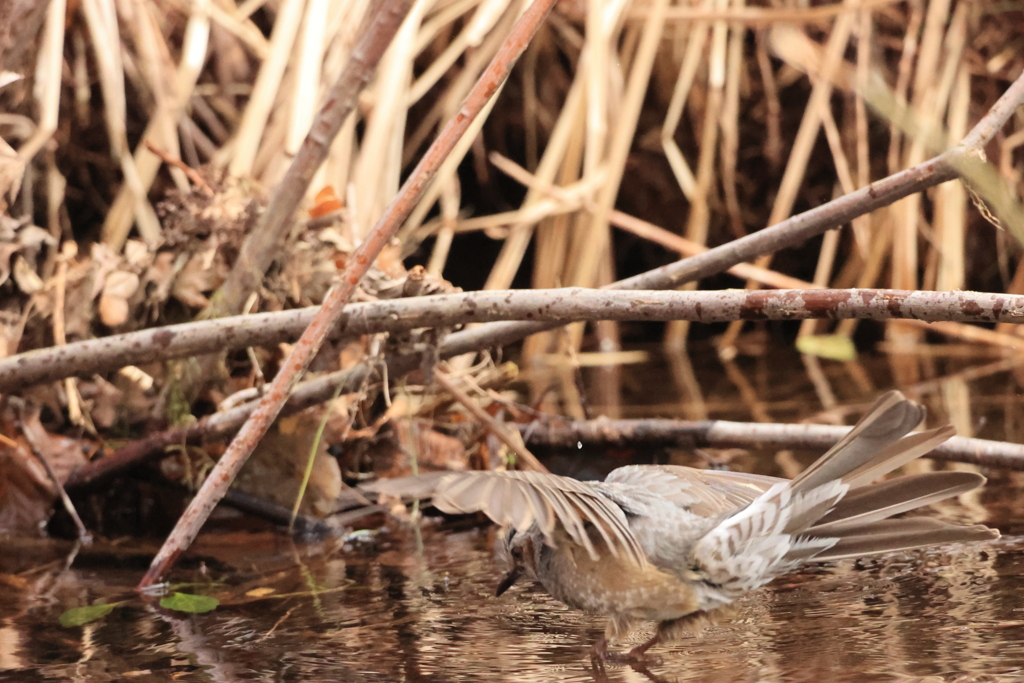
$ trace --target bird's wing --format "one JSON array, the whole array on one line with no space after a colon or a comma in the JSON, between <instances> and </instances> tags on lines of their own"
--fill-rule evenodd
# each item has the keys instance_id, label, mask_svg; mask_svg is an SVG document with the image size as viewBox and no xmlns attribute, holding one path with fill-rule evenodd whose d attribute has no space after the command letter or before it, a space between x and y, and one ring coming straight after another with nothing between
<instances>
[{"instance_id":1,"label":"bird's wing","mask_svg":"<svg viewBox=\"0 0 1024 683\"><path fill-rule=\"evenodd\" d=\"M701 470L682 466L660 465L631 465L614 469L606 478L605 482L639 486L697 515L708 518L719 516L747 505L782 479L767 476L711 470Z\"/></svg>"},{"instance_id":2,"label":"bird's wing","mask_svg":"<svg viewBox=\"0 0 1024 683\"><path fill-rule=\"evenodd\" d=\"M463 513L482 512L498 524L512 527L521 532L536 524L550 545L554 545L553 532L557 524L562 527L573 542L585 548L593 559L598 559L598 554L588 533L587 524L592 525L601 536L609 550L615 556L622 554L640 567L647 564L644 552L631 531L625 513L616 503L585 482L552 474L526 471L475 471L447 474L433 481L432 501L434 506L446 513ZM400 479L382 482L383 486L363 488L394 494L400 494L414 488L422 498L427 490L411 476L406 486Z\"/></svg>"}]
</instances>

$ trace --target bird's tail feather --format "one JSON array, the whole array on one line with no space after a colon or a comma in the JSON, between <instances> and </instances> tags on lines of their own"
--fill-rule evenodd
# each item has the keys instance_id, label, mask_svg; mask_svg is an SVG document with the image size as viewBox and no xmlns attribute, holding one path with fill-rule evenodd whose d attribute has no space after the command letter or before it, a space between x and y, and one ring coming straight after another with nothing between
<instances>
[{"instance_id":1,"label":"bird's tail feather","mask_svg":"<svg viewBox=\"0 0 1024 683\"><path fill-rule=\"evenodd\" d=\"M814 555L813 561L826 561L862 557L880 553L898 551L934 545L990 540L999 537L998 531L981 525L957 526L934 519L917 517L877 521L847 529L836 544L824 551Z\"/></svg>"},{"instance_id":2,"label":"bird's tail feather","mask_svg":"<svg viewBox=\"0 0 1024 683\"><path fill-rule=\"evenodd\" d=\"M848 435L790 484L792 493L805 496L831 483L840 482L848 490L838 497L831 509L822 511L820 504L806 511L787 525L787 530L808 542L794 546L787 559L794 561L813 559L817 561L867 555L940 543L998 538L998 532L983 526L959 527L928 519L889 519L895 515L971 491L986 482L982 475L969 472L936 472L901 477L874 484L877 479L927 453L956 433L951 426L907 435L923 419L924 407L908 400L898 391L890 391L882 396ZM820 539L838 539L830 549L820 552Z\"/></svg>"},{"instance_id":3,"label":"bird's tail feather","mask_svg":"<svg viewBox=\"0 0 1024 683\"><path fill-rule=\"evenodd\" d=\"M840 480L878 461L883 454L888 454L887 459L903 452L902 448L893 450L903 437L924 419L925 412L922 406L906 399L899 391L889 391L881 396L867 413L846 436L791 482L793 493L811 490L835 480Z\"/></svg>"}]
</instances>

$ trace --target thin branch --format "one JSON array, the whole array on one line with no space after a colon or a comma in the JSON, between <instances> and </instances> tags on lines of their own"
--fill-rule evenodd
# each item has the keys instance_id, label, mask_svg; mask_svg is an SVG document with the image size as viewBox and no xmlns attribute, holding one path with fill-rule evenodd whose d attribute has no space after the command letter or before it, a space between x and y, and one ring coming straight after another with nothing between
<instances>
[{"instance_id":1,"label":"thin branch","mask_svg":"<svg viewBox=\"0 0 1024 683\"><path fill-rule=\"evenodd\" d=\"M811 7L735 7L727 9L710 9L705 6L688 6L682 5L670 7L666 13L666 21L725 21L745 24L749 26L763 26L779 22L794 23L819 23L831 20L838 14L849 11L849 7L844 3L836 3ZM857 8L863 10L894 4L899 0L864 0ZM649 9L646 5L634 5L628 18L635 21L645 17Z\"/></svg>"},{"instance_id":2,"label":"thin branch","mask_svg":"<svg viewBox=\"0 0 1024 683\"><path fill-rule=\"evenodd\" d=\"M97 484L109 477L163 455L168 447L182 444L216 440L233 434L242 426L258 405L255 400L227 410L209 415L187 425L174 427L130 443L107 456L92 461L72 474L65 485L71 489ZM282 411L285 416L330 399L340 384L342 393L348 393L359 388L366 378L367 369L364 365L349 370L336 372L300 384L292 394ZM395 364L401 375L409 371L419 362L415 356L406 356L404 364Z\"/></svg>"},{"instance_id":3,"label":"thin branch","mask_svg":"<svg viewBox=\"0 0 1024 683\"><path fill-rule=\"evenodd\" d=\"M599 419L579 422L519 425L525 440L530 446L573 449L581 445L599 447L672 446L722 448L750 448L824 450L835 444L850 431L850 427L825 425L744 423L717 420L691 421L660 419L616 420ZM964 437L953 437L925 456L932 459L968 463L990 467L1024 470L1024 445Z\"/></svg>"},{"instance_id":4,"label":"thin branch","mask_svg":"<svg viewBox=\"0 0 1024 683\"><path fill-rule=\"evenodd\" d=\"M870 317L874 319L909 318L920 320L955 320L979 322L1020 321L1024 312L1024 296L959 292L908 292L896 290L730 290L718 292L621 292L568 288L556 290L499 291L425 297L374 303L379 308L372 319L355 313L369 304L351 305L347 323L360 326L358 334L380 331L389 325L405 325L391 330L436 325L449 326L458 322L490 320L498 316L543 318L548 315L561 321L592 319L635 320L685 319L721 322L736 319L735 312L744 310L751 318L791 320L813 318ZM158 456L170 445L221 438L236 431L255 408L255 401L204 418L190 425L173 428L131 443L108 456L95 460L73 474L67 485L71 488L86 485ZM342 383L341 392L355 391L365 379L366 369L361 367L331 374L300 384L284 408L285 415L328 400ZM267 314L244 317L243 323L253 322L252 337L238 338L239 329L232 329L231 342L242 346L253 343L257 333L283 314ZM388 375L398 378L419 365L418 355L412 354L389 360ZM0 386L30 383L25 368L17 364L10 373L0 361ZM459 332L449 336L438 351L443 358L467 351ZM76 358L50 359L41 369L58 368L63 372ZM1001 335L1008 345L1021 342L1013 336ZM203 323L214 328L228 320ZM289 313L311 314L310 308ZM995 335L984 328L970 328ZM300 328L304 321L292 322ZM268 335L279 334L271 328ZM561 298L552 302L552 294Z\"/></svg>"},{"instance_id":5,"label":"thin branch","mask_svg":"<svg viewBox=\"0 0 1024 683\"><path fill-rule=\"evenodd\" d=\"M259 404L212 471L155 558L138 587L143 589L157 582L195 538L206 519L223 496L250 454L288 400L292 387L331 331L335 329L345 306L359 282L381 250L391 239L424 193L437 171L476 118L507 78L513 66L527 46L553 5L555 0L535 0L517 20L508 37L469 94L460 109L440 133L373 229L352 255L341 278L341 283L331 288L316 316L294 347ZM377 11L387 11L386 6ZM310 135L315 135L316 125Z\"/></svg>"},{"instance_id":6,"label":"thin branch","mask_svg":"<svg viewBox=\"0 0 1024 683\"><path fill-rule=\"evenodd\" d=\"M434 380L450 394L484 425L484 427L516 454L525 466L525 469L541 472L548 472L547 468L526 448L521 439L514 437L507 433L506 426L500 423L457 386L446 373L434 368Z\"/></svg>"},{"instance_id":7,"label":"thin branch","mask_svg":"<svg viewBox=\"0 0 1024 683\"><path fill-rule=\"evenodd\" d=\"M67 492L45 454L34 432L26 426L24 416L20 416L22 434L28 443L33 454L42 465L55 488L66 510L72 519L76 527L79 541L86 546L92 543L92 536L85 526Z\"/></svg>"}]
</instances>

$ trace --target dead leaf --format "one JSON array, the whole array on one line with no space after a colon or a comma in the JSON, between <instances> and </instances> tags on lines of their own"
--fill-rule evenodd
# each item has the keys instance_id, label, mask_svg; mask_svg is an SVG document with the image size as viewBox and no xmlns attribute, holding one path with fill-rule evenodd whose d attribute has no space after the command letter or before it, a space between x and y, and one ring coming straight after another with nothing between
<instances>
[{"instance_id":1,"label":"dead leaf","mask_svg":"<svg viewBox=\"0 0 1024 683\"><path fill-rule=\"evenodd\" d=\"M14 257L14 265L12 273L15 281L21 291L26 294L34 294L40 291L44 288L44 284L42 280L32 267L28 263L20 254Z\"/></svg>"},{"instance_id":2,"label":"dead leaf","mask_svg":"<svg viewBox=\"0 0 1024 683\"><path fill-rule=\"evenodd\" d=\"M167 251L157 254L152 264L144 273L142 280L142 286L147 293L147 303L152 306L160 305L169 298L175 275L174 263L177 257L173 252Z\"/></svg>"},{"instance_id":3,"label":"dead leaf","mask_svg":"<svg viewBox=\"0 0 1024 683\"><path fill-rule=\"evenodd\" d=\"M85 465L88 461L86 450L94 450L91 443L72 438L54 435L47 432L39 420L39 414L36 412L26 413L22 420L22 428L31 439L42 456L44 456L60 482L65 483L72 472ZM50 482L44 470L41 481Z\"/></svg>"},{"instance_id":4,"label":"dead leaf","mask_svg":"<svg viewBox=\"0 0 1024 683\"><path fill-rule=\"evenodd\" d=\"M443 470L462 471L468 469L468 460L465 447L459 439L439 432L429 427L426 421L416 421L414 430L412 419L405 417L398 417L392 421L392 427L401 449L401 454L394 458L391 469L381 475L385 477L400 477L412 474L411 464L408 455L415 455L420 471L434 471Z\"/></svg>"},{"instance_id":5,"label":"dead leaf","mask_svg":"<svg viewBox=\"0 0 1024 683\"><path fill-rule=\"evenodd\" d=\"M22 75L11 71L4 70L0 72L0 88L5 87L24 78Z\"/></svg>"},{"instance_id":6,"label":"dead leaf","mask_svg":"<svg viewBox=\"0 0 1024 683\"><path fill-rule=\"evenodd\" d=\"M26 457L31 457L21 449L8 448L0 445L0 535L23 536L41 536L51 513L54 499L53 494L45 487L39 485L25 469Z\"/></svg>"},{"instance_id":7,"label":"dead leaf","mask_svg":"<svg viewBox=\"0 0 1024 683\"><path fill-rule=\"evenodd\" d=\"M120 416L125 398L124 392L119 389L111 383L102 378L97 376L93 382L83 382L78 386L83 398L91 402L90 416L97 427L108 428L114 425Z\"/></svg>"},{"instance_id":8,"label":"dead leaf","mask_svg":"<svg viewBox=\"0 0 1024 683\"><path fill-rule=\"evenodd\" d=\"M215 251L208 248L193 255L175 278L172 290L172 295L187 305L195 307L206 307L210 302L204 293L216 289L223 281L222 269L215 266Z\"/></svg>"},{"instance_id":9,"label":"dead leaf","mask_svg":"<svg viewBox=\"0 0 1024 683\"><path fill-rule=\"evenodd\" d=\"M381 250L376 260L376 265L389 277L394 280L398 280L404 278L406 274L406 270L402 258L402 245L396 240L394 240Z\"/></svg>"},{"instance_id":10,"label":"dead leaf","mask_svg":"<svg viewBox=\"0 0 1024 683\"><path fill-rule=\"evenodd\" d=\"M139 240L127 240L124 247L123 252L127 262L132 268L141 269L150 265L153 261L154 254L146 244Z\"/></svg>"},{"instance_id":11,"label":"dead leaf","mask_svg":"<svg viewBox=\"0 0 1024 683\"><path fill-rule=\"evenodd\" d=\"M320 421L321 409L313 408L279 420L261 441L237 478L235 486L248 493L274 501L290 509L294 504ZM327 453L328 439L321 439L318 445L312 471L300 510L304 514L323 516L335 511L341 492L341 471L336 459Z\"/></svg>"},{"instance_id":12,"label":"dead leaf","mask_svg":"<svg viewBox=\"0 0 1024 683\"><path fill-rule=\"evenodd\" d=\"M101 320L106 326L115 327L124 324L128 319L130 310L128 301L139 288L139 277L133 273L119 270L110 273L106 279L103 291L100 297L98 308Z\"/></svg>"},{"instance_id":13,"label":"dead leaf","mask_svg":"<svg viewBox=\"0 0 1024 683\"><path fill-rule=\"evenodd\" d=\"M332 185L325 185L317 194L315 198L315 205L308 210L311 217L319 217L344 208L343 202L338 198Z\"/></svg>"},{"instance_id":14,"label":"dead leaf","mask_svg":"<svg viewBox=\"0 0 1024 683\"><path fill-rule=\"evenodd\" d=\"M56 489L39 459L34 455L28 439L20 435L16 441L8 438L0 442L0 535L42 535L53 508L57 495ZM37 446L61 482L66 481L72 470L83 465L87 460L82 448L82 441L49 435L38 420L38 411L24 415L22 423L25 432Z\"/></svg>"},{"instance_id":15,"label":"dead leaf","mask_svg":"<svg viewBox=\"0 0 1024 683\"><path fill-rule=\"evenodd\" d=\"M28 224L18 230L18 243L23 247L33 253L37 252L42 246L57 246L57 240L45 229L33 224Z\"/></svg>"},{"instance_id":16,"label":"dead leaf","mask_svg":"<svg viewBox=\"0 0 1024 683\"><path fill-rule=\"evenodd\" d=\"M7 198L14 198L20 189L21 181L24 175L25 163L10 146L3 143L4 149L0 149L0 211L6 211L9 204L4 200Z\"/></svg>"},{"instance_id":17,"label":"dead leaf","mask_svg":"<svg viewBox=\"0 0 1024 683\"><path fill-rule=\"evenodd\" d=\"M86 263L90 268L95 270L89 294L89 299L93 300L100 295L105 285L108 274L123 266L123 258L109 247L101 243L94 243L90 251L90 261Z\"/></svg>"},{"instance_id":18,"label":"dead leaf","mask_svg":"<svg viewBox=\"0 0 1024 683\"><path fill-rule=\"evenodd\" d=\"M11 271L10 261L12 255L20 249L19 245L8 242L0 242L0 285L2 285L9 279Z\"/></svg>"}]
</instances>

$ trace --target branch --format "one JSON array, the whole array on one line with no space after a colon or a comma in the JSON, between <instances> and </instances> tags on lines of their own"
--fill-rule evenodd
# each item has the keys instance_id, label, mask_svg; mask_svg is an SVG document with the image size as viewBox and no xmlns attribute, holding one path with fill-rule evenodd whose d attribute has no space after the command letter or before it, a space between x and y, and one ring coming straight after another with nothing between
<instances>
[{"instance_id":1,"label":"branch","mask_svg":"<svg viewBox=\"0 0 1024 683\"><path fill-rule=\"evenodd\" d=\"M518 425L529 446L569 449L579 448L579 444L604 447L670 446L724 448L765 448L811 450L824 450L831 447L850 431L851 427L826 425L745 423L716 420L694 421L658 419L617 420L600 419L560 424L542 424L534 423ZM984 466L1024 470L1024 445L962 437L953 437L925 456L932 459L968 463Z\"/></svg>"},{"instance_id":2,"label":"branch","mask_svg":"<svg viewBox=\"0 0 1024 683\"><path fill-rule=\"evenodd\" d=\"M355 334L434 326L449 326L458 322L490 320L500 317L532 317L567 322L571 320L665 320L684 319L707 322L731 322L739 311L754 319L794 320L799 319L857 317L877 319L902 318L980 322L1020 322L1024 316L1024 296L962 292L924 292L893 290L734 290L699 292L626 292L567 288L555 290L496 291L414 298L349 306L345 331ZM159 456L171 445L221 438L237 430L257 406L255 401L203 418L186 426L172 428L133 442L75 472L66 484L70 488L92 484L110 475ZM298 385L282 412L286 415L330 399L341 382L343 394L357 389L365 379L366 366L327 375ZM284 313L244 316L245 330L232 329L230 339L244 345L255 344L262 329L270 338L278 340L274 321L301 326L305 320L290 315L311 316L314 308ZM26 368L16 363L12 369L0 361L0 386L28 384ZM419 366L419 356L412 354L389 360L388 375L396 378ZM54 359L55 354L76 345L52 349L47 363L37 365L40 371L65 370L77 357ZM464 350L457 332L443 341L439 354L447 358ZM216 331L231 318L174 327ZM168 340L165 350L189 346L190 341ZM198 340L206 344L218 343L215 335ZM1024 342L1009 335L1002 335L1009 343ZM116 349L105 349L103 353L116 359ZM372 315L363 316L360 311L373 308Z\"/></svg>"},{"instance_id":3,"label":"branch","mask_svg":"<svg viewBox=\"0 0 1024 683\"><path fill-rule=\"evenodd\" d=\"M548 473L549 471L523 444L521 438L509 436L508 427L493 417L455 384L447 373L434 368L433 379L483 424L485 428L514 453L519 459L525 470Z\"/></svg>"},{"instance_id":4,"label":"branch","mask_svg":"<svg viewBox=\"0 0 1024 683\"><path fill-rule=\"evenodd\" d=\"M129 443L111 454L93 461L73 473L65 484L68 490L97 484L109 477L163 455L169 446L221 439L234 433L242 426L258 405L255 400L227 410L209 415L187 425L174 427ZM367 366L359 366L352 369L333 373L300 384L290 397L281 414L288 415L328 400L333 396L338 384L342 384L341 394L356 391L362 384L368 370ZM389 372L404 374L414 368L418 362L417 358L408 355L404 364L389 364Z\"/></svg>"},{"instance_id":5,"label":"branch","mask_svg":"<svg viewBox=\"0 0 1024 683\"><path fill-rule=\"evenodd\" d=\"M905 197L959 177L956 168L970 165L1012 114L1024 101L1024 74L1021 74L957 147L919 165L892 175L854 192L747 236L719 246L705 252L609 285L605 289L669 289L722 272L734 266L800 243ZM451 356L512 343L530 335L559 327L558 323L515 322L490 324L450 336L446 345Z\"/></svg>"},{"instance_id":6,"label":"branch","mask_svg":"<svg viewBox=\"0 0 1024 683\"><path fill-rule=\"evenodd\" d=\"M366 238L353 253L338 284L331 288L316 316L294 347L259 404L218 462L160 550L139 585L140 590L157 582L195 538L206 519L223 496L252 451L286 403L293 386L331 331L335 329L345 306L354 290L382 249L392 238L424 193L437 171L474 120L504 82L556 0L534 0L516 22L508 37L469 94L460 109L446 125Z\"/></svg>"},{"instance_id":7,"label":"branch","mask_svg":"<svg viewBox=\"0 0 1024 683\"><path fill-rule=\"evenodd\" d=\"M507 320L567 322L608 320L621 321L659 321L682 320L707 323L729 322L734 320L883 319L914 319L925 322L1024 323L1024 296L960 291L946 292L864 289L669 291L623 291L564 288L548 290L483 291L352 304L344 309L336 334L350 336ZM240 316L175 325L32 351L0 360L0 392L12 392L32 384L111 371L121 367L255 346L269 346L297 338L315 316L316 306L297 310ZM1024 340L1001 334L997 341L1009 345L1024 344Z\"/></svg>"}]
</instances>

